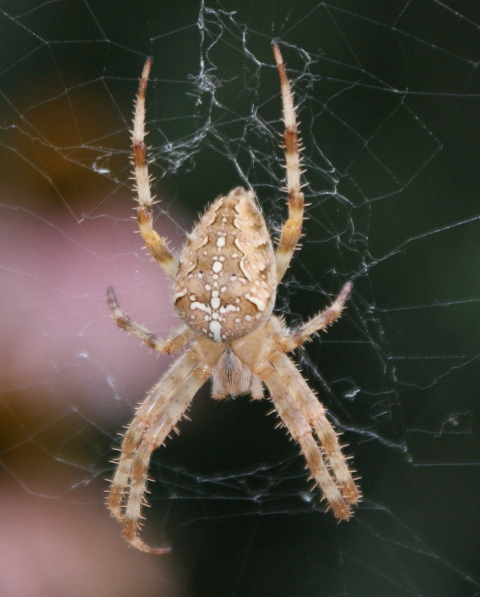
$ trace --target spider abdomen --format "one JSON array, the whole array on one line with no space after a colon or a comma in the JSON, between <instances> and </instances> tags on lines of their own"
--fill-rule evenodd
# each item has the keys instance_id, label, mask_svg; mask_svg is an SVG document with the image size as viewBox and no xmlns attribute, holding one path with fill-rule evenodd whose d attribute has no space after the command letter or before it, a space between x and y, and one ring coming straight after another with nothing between
<instances>
[{"instance_id":1,"label":"spider abdomen","mask_svg":"<svg viewBox=\"0 0 480 597\"><path fill-rule=\"evenodd\" d=\"M186 323L198 333L217 342L229 342L250 333L268 319L272 312L275 300L276 278L274 253L269 234L260 211L256 204L253 192L238 187L212 203L189 236L179 261L178 271L173 286L173 300L176 310Z\"/></svg>"}]
</instances>

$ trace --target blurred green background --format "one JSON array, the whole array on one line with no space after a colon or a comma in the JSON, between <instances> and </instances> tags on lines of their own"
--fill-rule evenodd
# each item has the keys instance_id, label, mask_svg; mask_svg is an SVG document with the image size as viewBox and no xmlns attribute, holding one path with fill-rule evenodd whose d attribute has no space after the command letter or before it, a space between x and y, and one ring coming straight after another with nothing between
<instances>
[{"instance_id":1,"label":"blurred green background","mask_svg":"<svg viewBox=\"0 0 480 597\"><path fill-rule=\"evenodd\" d=\"M475 2L254 2L36 2L0 1L0 220L1 414L2 550L1 593L7 595L133 595L329 596L478 595L480 590L479 453L480 189L480 6ZM152 458L150 505L145 533L151 542L172 545L172 555L154 558L128 549L103 503L121 430L130 422L136 404L172 360L158 357L115 328L105 303L105 288L114 285L127 312L165 337L175 324L163 271L150 261L134 231L129 130L138 77L147 54L155 57L146 108L156 198L156 226L177 248L207 202L241 184L254 188L274 234L285 216L279 87L269 43L278 37L295 91L304 146L307 217L303 245L279 292L277 307L292 325L322 309L348 279L354 279L354 293L346 315L322 339L316 339L295 357L344 436L360 476L364 501L350 523L338 525L311 493L298 449L276 425L269 401L211 401L208 387L198 395L179 434Z\"/></svg>"}]
</instances>

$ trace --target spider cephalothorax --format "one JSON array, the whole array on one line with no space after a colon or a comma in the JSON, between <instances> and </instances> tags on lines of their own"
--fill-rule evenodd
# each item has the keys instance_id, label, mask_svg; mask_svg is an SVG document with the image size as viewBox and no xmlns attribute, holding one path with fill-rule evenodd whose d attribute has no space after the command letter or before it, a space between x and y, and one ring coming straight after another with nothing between
<instances>
[{"instance_id":1,"label":"spider cephalothorax","mask_svg":"<svg viewBox=\"0 0 480 597\"><path fill-rule=\"evenodd\" d=\"M108 288L108 302L118 326L132 333L159 352L173 353L190 343L188 350L176 361L139 406L134 419L126 432L108 500L110 511L123 524L125 540L139 549L151 553L167 553L170 547L149 547L138 535L151 454L165 439L188 408L197 390L212 377L212 396L219 399L232 395L250 394L255 399L263 398L263 385L268 388L271 400L282 422L299 445L315 483L320 487L327 505L339 520L350 518L351 508L361 497L340 447L337 434L331 425L322 406L286 353L300 346L313 334L324 329L340 316L351 290L351 283L347 282L332 304L305 324L288 331L281 320L272 315L277 288L288 266L301 234L304 201L300 180L300 150L293 98L279 47L273 44L282 93L289 216L284 225L275 252L263 217L252 191L238 187L213 202L201 218L189 237L178 261L169 250L165 241L153 228L152 204L144 139L145 95L152 59L147 59L143 71L136 102L133 136L134 160L138 199L138 222L145 244L171 279L173 304L185 326L165 342L132 320L120 309L112 288Z\"/></svg>"}]
</instances>

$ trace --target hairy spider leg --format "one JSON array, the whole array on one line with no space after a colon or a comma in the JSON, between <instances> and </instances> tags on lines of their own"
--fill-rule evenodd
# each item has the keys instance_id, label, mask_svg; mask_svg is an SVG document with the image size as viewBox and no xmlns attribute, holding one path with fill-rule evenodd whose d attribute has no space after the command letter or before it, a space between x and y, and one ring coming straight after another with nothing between
<instances>
[{"instance_id":1,"label":"hairy spider leg","mask_svg":"<svg viewBox=\"0 0 480 597\"><path fill-rule=\"evenodd\" d=\"M301 161L300 152L302 148L298 133L298 129L293 94L286 72L285 65L279 48L276 43L272 43L273 51L280 79L283 111L283 118L285 127L283 136L285 153L286 181L286 189L288 196L288 218L283 226L276 251L276 262L277 282L281 281L288 267L298 243L301 234L304 210L304 197L301 187L300 177L301 173Z\"/></svg>"},{"instance_id":2,"label":"hairy spider leg","mask_svg":"<svg viewBox=\"0 0 480 597\"><path fill-rule=\"evenodd\" d=\"M163 268L170 278L174 278L178 267L178 262L168 248L166 240L153 229L153 212L152 207L153 203L150 188L151 179L149 175L145 141L145 94L153 58L148 57L145 63L140 81L134 112L134 125L132 135L134 172L135 178L138 204L137 211L137 218L141 234L147 247L155 259Z\"/></svg>"}]
</instances>

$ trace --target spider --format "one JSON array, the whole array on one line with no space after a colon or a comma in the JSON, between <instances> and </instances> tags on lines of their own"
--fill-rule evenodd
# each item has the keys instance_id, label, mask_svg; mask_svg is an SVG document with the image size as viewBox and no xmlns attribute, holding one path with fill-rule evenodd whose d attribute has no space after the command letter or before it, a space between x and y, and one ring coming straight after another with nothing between
<instances>
[{"instance_id":1,"label":"spider","mask_svg":"<svg viewBox=\"0 0 480 597\"><path fill-rule=\"evenodd\" d=\"M126 431L108 499L108 505L113 515L123 526L123 536L133 546L145 552L157 554L170 552L170 547L151 547L139 536L151 455L165 440L185 413L198 390L211 378L213 399L249 394L254 399L262 399L265 385L281 422L300 447L313 480L321 489L326 505L340 521L351 517L351 507L362 498L342 451L336 432L328 420L325 410L294 364L286 355L339 318L351 291L352 283L348 281L332 304L305 324L289 331L281 319L272 315L276 296L276 288L283 278L301 236L304 207L302 188L300 146L293 95L279 47L274 41L272 45L280 82L283 108L286 185L288 196L288 217L283 227L275 251L253 191L239 187L216 199L207 209L189 236L178 261L168 248L167 243L153 228L152 202L145 141L145 96L152 60L148 58L144 66L135 103L133 133L133 159L138 203L137 215L140 232L147 247L172 281L172 302L184 325L174 336L165 341L131 319L120 307L112 288L107 289L108 301L113 317L120 328L136 336L154 350L169 354L191 345L154 386L137 409L134 419Z\"/></svg>"}]
</instances>

